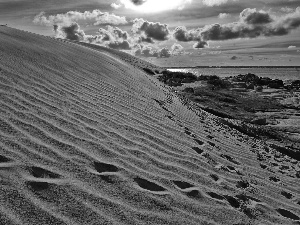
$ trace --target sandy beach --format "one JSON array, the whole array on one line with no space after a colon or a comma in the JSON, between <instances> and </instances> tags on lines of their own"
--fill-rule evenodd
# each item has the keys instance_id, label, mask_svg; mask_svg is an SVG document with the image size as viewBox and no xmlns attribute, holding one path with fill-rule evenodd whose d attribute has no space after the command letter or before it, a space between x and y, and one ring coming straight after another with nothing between
<instances>
[{"instance_id":1,"label":"sandy beach","mask_svg":"<svg viewBox=\"0 0 300 225\"><path fill-rule=\"evenodd\" d=\"M232 126L223 119L202 109L194 102L179 96L173 89L145 71L149 70L160 73L162 69L158 64L147 62L116 50L47 37L0 25L0 224L50 224L98 224L172 224L205 225L226 224L230 225L259 224L300 224L300 191L299 187L300 171L299 153L291 153L283 146L252 137L239 131L239 125ZM285 98L286 105L295 100Z\"/></svg>"}]
</instances>

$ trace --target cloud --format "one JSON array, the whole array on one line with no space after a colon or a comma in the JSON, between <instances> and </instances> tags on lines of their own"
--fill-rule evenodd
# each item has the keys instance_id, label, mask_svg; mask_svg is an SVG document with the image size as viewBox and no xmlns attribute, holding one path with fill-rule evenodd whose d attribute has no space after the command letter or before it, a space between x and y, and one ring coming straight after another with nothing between
<instances>
[{"instance_id":1,"label":"cloud","mask_svg":"<svg viewBox=\"0 0 300 225\"><path fill-rule=\"evenodd\" d=\"M287 7L283 7L279 10L285 13L289 13L294 12L294 9L292 8Z\"/></svg>"},{"instance_id":2,"label":"cloud","mask_svg":"<svg viewBox=\"0 0 300 225\"><path fill-rule=\"evenodd\" d=\"M79 24L75 22L68 26L62 26L54 25L54 31L56 35L56 37L64 38L66 39L78 41L82 41L86 39L86 36L84 31L80 29L80 26L78 25Z\"/></svg>"},{"instance_id":3,"label":"cloud","mask_svg":"<svg viewBox=\"0 0 300 225\"><path fill-rule=\"evenodd\" d=\"M90 42L98 43L102 44L103 42L110 41L110 42L123 41L127 40L129 38L129 34L125 31L121 30L120 28L111 26L107 25L109 26L106 26L106 29L102 28L99 29L98 34L93 38L91 38Z\"/></svg>"},{"instance_id":4,"label":"cloud","mask_svg":"<svg viewBox=\"0 0 300 225\"><path fill-rule=\"evenodd\" d=\"M117 9L121 8L123 6L120 4L112 3L111 6L112 8Z\"/></svg>"},{"instance_id":5,"label":"cloud","mask_svg":"<svg viewBox=\"0 0 300 225\"><path fill-rule=\"evenodd\" d=\"M231 17L231 14L225 13L220 13L218 16L218 18L223 19L225 19Z\"/></svg>"},{"instance_id":6,"label":"cloud","mask_svg":"<svg viewBox=\"0 0 300 225\"><path fill-rule=\"evenodd\" d=\"M254 8L254 9L247 8L242 11L240 15L241 20L248 24L264 24L271 23L273 20L270 15L266 12L262 10L258 11Z\"/></svg>"},{"instance_id":7,"label":"cloud","mask_svg":"<svg viewBox=\"0 0 300 225\"><path fill-rule=\"evenodd\" d=\"M138 45L137 48L134 53L136 57L137 56L150 57L166 58L171 56L172 54L170 50L168 48L154 49L152 47L148 46L142 46Z\"/></svg>"},{"instance_id":8,"label":"cloud","mask_svg":"<svg viewBox=\"0 0 300 225\"><path fill-rule=\"evenodd\" d=\"M107 46L114 49L123 50L129 50L131 49L130 45L128 41L124 40L125 41L120 41L110 42Z\"/></svg>"},{"instance_id":9,"label":"cloud","mask_svg":"<svg viewBox=\"0 0 300 225\"><path fill-rule=\"evenodd\" d=\"M121 17L107 12L102 12L96 9L92 11L79 12L77 11L70 11L64 14L59 14L46 16L46 12L42 12L35 16L33 21L35 24L39 24L49 26L53 26L54 24L63 25L69 25L73 23L73 22L77 22L81 20L92 20L94 21L94 25L107 24L117 25L122 24L126 24L128 23L125 17Z\"/></svg>"},{"instance_id":10,"label":"cloud","mask_svg":"<svg viewBox=\"0 0 300 225\"><path fill-rule=\"evenodd\" d=\"M296 46L288 46L289 49L296 48L298 47Z\"/></svg>"},{"instance_id":11,"label":"cloud","mask_svg":"<svg viewBox=\"0 0 300 225\"><path fill-rule=\"evenodd\" d=\"M156 22L158 23L149 22L143 19L134 19L133 21L132 32L139 35L145 39L143 40L148 40L152 39L160 41L168 40L169 38L170 31L169 30L167 24L163 24Z\"/></svg>"},{"instance_id":12,"label":"cloud","mask_svg":"<svg viewBox=\"0 0 300 225\"><path fill-rule=\"evenodd\" d=\"M213 6L219 6L223 4L225 4L229 1L231 0L204 0L202 1L204 5L212 7ZM238 0L234 0L232 1L236 1Z\"/></svg>"},{"instance_id":13,"label":"cloud","mask_svg":"<svg viewBox=\"0 0 300 225\"><path fill-rule=\"evenodd\" d=\"M179 55L183 53L183 49L184 49L182 45L175 43L171 46L171 54L174 55Z\"/></svg>"},{"instance_id":14,"label":"cloud","mask_svg":"<svg viewBox=\"0 0 300 225\"><path fill-rule=\"evenodd\" d=\"M94 44L98 44L106 46L110 48L121 50L129 50L132 48L131 45L127 39L129 38L127 31L123 31L117 27L107 26L106 29L100 28L97 35L86 35L84 31L82 30L81 29L79 24L75 22L72 23L72 24L64 26L65 25L54 25L53 28L54 26L55 37L60 38L90 43Z\"/></svg>"},{"instance_id":15,"label":"cloud","mask_svg":"<svg viewBox=\"0 0 300 225\"><path fill-rule=\"evenodd\" d=\"M185 42L195 41L199 41L201 40L200 33L199 34L200 30L199 29L187 30L186 27L182 26L178 26L180 27L176 27L173 33L174 38L178 41Z\"/></svg>"},{"instance_id":16,"label":"cloud","mask_svg":"<svg viewBox=\"0 0 300 225\"><path fill-rule=\"evenodd\" d=\"M101 25L106 24L117 25L126 24L128 23L125 17L121 17L113 14L111 14L107 12L106 12L104 13L103 14L103 15L97 18L95 23L93 24L96 25Z\"/></svg>"},{"instance_id":17,"label":"cloud","mask_svg":"<svg viewBox=\"0 0 300 225\"><path fill-rule=\"evenodd\" d=\"M195 41L199 42L193 47L200 47L204 46L206 41L216 41L233 39L242 38L256 38L260 36L266 36L264 37L275 36L280 36L288 34L293 30L300 27L300 6L294 12L286 14L280 17L276 17L267 12L261 10L251 9L247 8L240 13L240 17L239 21L233 23L223 24L215 24L207 25L202 28L195 29L191 30L187 30L183 27L178 27L174 30L173 35L176 40L185 42L190 41Z\"/></svg>"}]
</instances>

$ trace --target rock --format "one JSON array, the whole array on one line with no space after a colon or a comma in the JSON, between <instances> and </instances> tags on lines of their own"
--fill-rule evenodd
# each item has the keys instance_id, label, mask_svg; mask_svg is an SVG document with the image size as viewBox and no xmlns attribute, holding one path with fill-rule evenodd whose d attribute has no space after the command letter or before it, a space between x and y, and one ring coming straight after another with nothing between
<instances>
[{"instance_id":1,"label":"rock","mask_svg":"<svg viewBox=\"0 0 300 225\"><path fill-rule=\"evenodd\" d=\"M277 79L275 80L270 81L270 83L268 85L269 88L275 88L276 89L283 88L284 84L282 80Z\"/></svg>"},{"instance_id":2,"label":"rock","mask_svg":"<svg viewBox=\"0 0 300 225\"><path fill-rule=\"evenodd\" d=\"M263 91L263 87L261 86L257 86L255 90L258 92L262 92Z\"/></svg>"},{"instance_id":3,"label":"rock","mask_svg":"<svg viewBox=\"0 0 300 225\"><path fill-rule=\"evenodd\" d=\"M291 87L294 89L300 89L300 80L296 80L291 83Z\"/></svg>"},{"instance_id":4,"label":"rock","mask_svg":"<svg viewBox=\"0 0 300 225\"><path fill-rule=\"evenodd\" d=\"M253 119L250 123L258 125L267 125L268 123L267 124L267 119L265 118L259 118L257 119Z\"/></svg>"},{"instance_id":5,"label":"rock","mask_svg":"<svg viewBox=\"0 0 300 225\"><path fill-rule=\"evenodd\" d=\"M247 84L244 82L233 82L232 85L234 88L247 88Z\"/></svg>"},{"instance_id":6,"label":"rock","mask_svg":"<svg viewBox=\"0 0 300 225\"><path fill-rule=\"evenodd\" d=\"M245 88L250 89L254 89L255 87L253 83L250 84Z\"/></svg>"},{"instance_id":7,"label":"rock","mask_svg":"<svg viewBox=\"0 0 300 225\"><path fill-rule=\"evenodd\" d=\"M273 79L266 77L260 77L258 81L257 80L256 84L262 86L269 85L270 82L271 84L272 80Z\"/></svg>"},{"instance_id":8,"label":"rock","mask_svg":"<svg viewBox=\"0 0 300 225\"><path fill-rule=\"evenodd\" d=\"M243 82L252 83L256 84L260 79L257 75L250 73L244 75L240 74L237 76L233 77L233 81L239 82Z\"/></svg>"}]
</instances>

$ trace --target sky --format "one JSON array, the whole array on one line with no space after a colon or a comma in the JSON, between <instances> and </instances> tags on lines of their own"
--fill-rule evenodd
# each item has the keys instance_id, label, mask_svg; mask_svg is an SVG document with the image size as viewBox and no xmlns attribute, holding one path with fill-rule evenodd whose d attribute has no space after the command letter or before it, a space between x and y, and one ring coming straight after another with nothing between
<instances>
[{"instance_id":1,"label":"sky","mask_svg":"<svg viewBox=\"0 0 300 225\"><path fill-rule=\"evenodd\" d=\"M116 49L133 51L135 55L153 56L173 54L180 54L186 49L213 49L231 46L251 47L268 46L284 46L288 48L295 48L300 47L300 0L83 0L0 0L0 24L8 24L8 26L44 35L51 36L102 45Z\"/></svg>"}]
</instances>

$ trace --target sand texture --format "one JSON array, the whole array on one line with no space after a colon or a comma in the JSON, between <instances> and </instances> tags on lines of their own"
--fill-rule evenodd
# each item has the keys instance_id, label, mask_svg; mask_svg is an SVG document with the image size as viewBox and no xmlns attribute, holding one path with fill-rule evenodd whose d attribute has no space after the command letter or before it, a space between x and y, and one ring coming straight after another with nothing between
<instances>
[{"instance_id":1,"label":"sand texture","mask_svg":"<svg viewBox=\"0 0 300 225\"><path fill-rule=\"evenodd\" d=\"M73 224L189 224L299 224L300 210L300 174L299 161L283 155L267 144L244 135L222 123L220 119L199 109L192 103L180 98L156 79L139 69L140 65L149 65L107 51L38 35L6 27L0 27L0 224Z\"/></svg>"}]
</instances>

